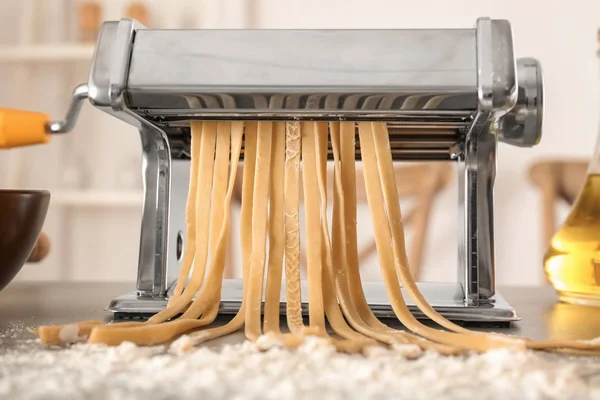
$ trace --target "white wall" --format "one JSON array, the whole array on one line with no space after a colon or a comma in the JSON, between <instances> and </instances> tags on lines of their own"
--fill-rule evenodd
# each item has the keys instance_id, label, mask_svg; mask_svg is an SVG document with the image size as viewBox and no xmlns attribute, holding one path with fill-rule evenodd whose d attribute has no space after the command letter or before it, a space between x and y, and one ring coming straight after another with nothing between
<instances>
[{"instance_id":1,"label":"white wall","mask_svg":"<svg viewBox=\"0 0 600 400\"><path fill-rule=\"evenodd\" d=\"M496 186L496 212L497 274L498 284L536 284L542 282L543 245L540 240L539 198L526 178L526 170L531 163L543 157L588 157L596 140L598 113L598 69L596 32L600 24L600 3L584 0L564 1L520 0L433 0L420 2L391 0L262 0L254 2L251 9L244 0L165 1L147 0L152 12L153 26L162 28L194 24L207 28L227 27L288 28L459 28L472 27L479 16L509 19L512 23L517 56L536 56L543 64L546 88L546 109L543 141L537 148L520 149L500 144L498 160L499 169ZM40 265L27 265L21 273L19 279L135 279L139 226L139 209L135 207L116 209L62 208L53 205L46 224L55 244L52 255ZM76 153L86 160L93 187L99 190L120 190L118 175L123 168L136 169L139 164L139 141L134 130L87 106L76 131L67 138L61 138L45 148L27 149L0 153L0 186L49 187L60 191L62 169ZM26 67L30 82L26 91L16 86L14 77L24 73L22 66L10 67L0 66L1 81L0 106L40 109L60 118L68 102L68 94L73 86L85 79L88 63L73 65L42 65ZM424 262L425 280L439 281L454 280L456 265L456 188L453 184L436 205ZM18 40L17 17L21 0L0 1L0 44L13 44ZM52 18L44 18L41 24L41 40L48 42L68 40L70 32ZM33 0L37 7L45 7L44 15L61 15L57 10L69 2L60 0ZM125 0L105 0L106 19L119 18ZM15 172L16 153L23 156L18 180L9 180L7 171ZM183 21L184 15L199 15L198 19Z\"/></svg>"}]
</instances>

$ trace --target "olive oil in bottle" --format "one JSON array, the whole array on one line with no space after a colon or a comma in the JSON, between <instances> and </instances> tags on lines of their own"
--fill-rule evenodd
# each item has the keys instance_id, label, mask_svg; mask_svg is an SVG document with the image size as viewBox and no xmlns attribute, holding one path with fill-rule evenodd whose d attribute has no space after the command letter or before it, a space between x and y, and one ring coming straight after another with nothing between
<instances>
[{"instance_id":1,"label":"olive oil in bottle","mask_svg":"<svg viewBox=\"0 0 600 400\"><path fill-rule=\"evenodd\" d=\"M544 258L544 267L546 275L556 290L562 302L600 306L600 133L599 133L594 154L590 161L585 182L565 221L552 238ZM600 29L597 39L600 44ZM600 49L596 55L600 56Z\"/></svg>"},{"instance_id":2,"label":"olive oil in bottle","mask_svg":"<svg viewBox=\"0 0 600 400\"><path fill-rule=\"evenodd\" d=\"M551 240L550 247L546 253L544 260L545 271L550 281L556 289L561 300L570 303L577 303L595 305L600 305L600 160L597 159L600 155L596 154L592 162L584 185L567 218Z\"/></svg>"}]
</instances>

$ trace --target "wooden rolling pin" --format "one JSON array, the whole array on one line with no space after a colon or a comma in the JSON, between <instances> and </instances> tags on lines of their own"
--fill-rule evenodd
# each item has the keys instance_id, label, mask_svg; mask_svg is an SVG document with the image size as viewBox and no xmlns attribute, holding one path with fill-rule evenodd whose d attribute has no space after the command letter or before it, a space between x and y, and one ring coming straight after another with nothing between
<instances>
[{"instance_id":1,"label":"wooden rolling pin","mask_svg":"<svg viewBox=\"0 0 600 400\"><path fill-rule=\"evenodd\" d=\"M29 263L33 263L42 261L50 252L51 244L49 237L43 231L39 236L37 241L27 261Z\"/></svg>"}]
</instances>

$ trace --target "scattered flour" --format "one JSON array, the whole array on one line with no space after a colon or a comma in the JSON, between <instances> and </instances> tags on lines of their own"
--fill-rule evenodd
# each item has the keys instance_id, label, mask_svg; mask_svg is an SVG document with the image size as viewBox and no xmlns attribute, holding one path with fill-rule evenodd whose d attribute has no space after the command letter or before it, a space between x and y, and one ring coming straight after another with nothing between
<instances>
[{"instance_id":1,"label":"scattered flour","mask_svg":"<svg viewBox=\"0 0 600 400\"><path fill-rule=\"evenodd\" d=\"M13 323L5 327L0 328L0 341L2 341L2 339L14 339L18 337L22 334L25 329L25 327L23 323Z\"/></svg>"},{"instance_id":2,"label":"scattered flour","mask_svg":"<svg viewBox=\"0 0 600 400\"><path fill-rule=\"evenodd\" d=\"M59 337L63 342L68 343L73 343L82 342L86 340L88 336L79 336L80 328L76 325L64 325L59 332Z\"/></svg>"},{"instance_id":3,"label":"scattered flour","mask_svg":"<svg viewBox=\"0 0 600 400\"><path fill-rule=\"evenodd\" d=\"M409 360L412 349L405 346L389 349L375 348L365 356L342 354L316 338L310 338L295 351L288 351L271 338L264 337L255 343L248 342L224 346L217 350L201 347L190 347L190 340L184 336L169 347L139 347L127 342L115 347L79 343L66 347L44 347L34 340L25 341L0 354L0 399L149 399L250 399L433 399L579 399L600 398L600 364L579 362L568 358L549 357L538 353L494 350L484 354L459 357L448 357L425 351L416 360Z\"/></svg>"},{"instance_id":4,"label":"scattered flour","mask_svg":"<svg viewBox=\"0 0 600 400\"><path fill-rule=\"evenodd\" d=\"M589 343L592 345L596 345L600 344L600 337L595 337L597 338L594 338L590 340L588 340L588 344Z\"/></svg>"}]
</instances>

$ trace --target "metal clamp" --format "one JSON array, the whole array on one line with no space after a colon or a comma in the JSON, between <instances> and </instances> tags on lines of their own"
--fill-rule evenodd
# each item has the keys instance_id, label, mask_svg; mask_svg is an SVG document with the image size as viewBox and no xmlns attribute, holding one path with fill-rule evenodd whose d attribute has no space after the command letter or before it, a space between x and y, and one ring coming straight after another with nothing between
<instances>
[{"instance_id":1,"label":"metal clamp","mask_svg":"<svg viewBox=\"0 0 600 400\"><path fill-rule=\"evenodd\" d=\"M540 141L542 136L543 114L544 101L543 96L543 81L542 70L540 64L536 59L530 58L520 58L517 62L517 72L519 85L518 98L517 103L514 108L502 117L502 129L500 129L501 135L499 139L503 142L520 147L529 147L537 145Z\"/></svg>"}]
</instances>

